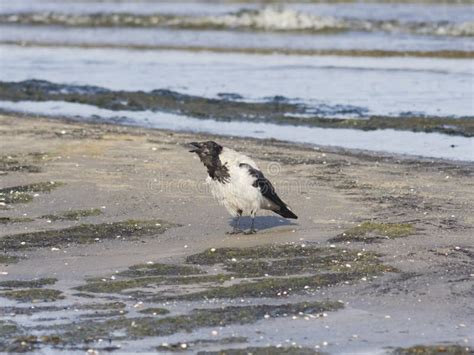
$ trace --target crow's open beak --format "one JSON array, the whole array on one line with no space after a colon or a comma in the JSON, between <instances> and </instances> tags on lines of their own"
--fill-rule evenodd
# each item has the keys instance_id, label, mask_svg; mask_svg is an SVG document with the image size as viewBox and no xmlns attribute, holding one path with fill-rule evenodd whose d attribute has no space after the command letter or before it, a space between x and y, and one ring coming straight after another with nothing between
<instances>
[{"instance_id":1,"label":"crow's open beak","mask_svg":"<svg viewBox=\"0 0 474 355\"><path fill-rule=\"evenodd\" d=\"M200 143L196 142L193 142L189 143L189 146L193 148L192 149L188 151L190 152L199 152L197 151L201 150L202 146Z\"/></svg>"}]
</instances>

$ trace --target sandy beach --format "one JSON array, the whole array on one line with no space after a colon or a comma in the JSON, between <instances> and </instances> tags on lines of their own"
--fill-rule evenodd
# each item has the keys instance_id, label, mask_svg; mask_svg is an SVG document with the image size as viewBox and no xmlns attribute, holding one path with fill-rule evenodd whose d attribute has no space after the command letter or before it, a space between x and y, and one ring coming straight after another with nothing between
<instances>
[{"instance_id":1,"label":"sandy beach","mask_svg":"<svg viewBox=\"0 0 474 355\"><path fill-rule=\"evenodd\" d=\"M2 115L0 119L0 297L0 351L83 352L91 348L122 352L184 351L189 353L258 348L261 353L410 353L417 344L424 353L441 350L454 354L468 353L474 342L474 248L472 243L474 220L474 164L467 162L420 159L288 144L279 141L221 137L42 118ZM198 140L212 140L252 156L283 198L300 217L294 223L266 212L256 219L256 235L225 235L231 228L228 213L213 200L204 183L206 172L196 155L188 153L184 143Z\"/></svg>"}]
</instances>

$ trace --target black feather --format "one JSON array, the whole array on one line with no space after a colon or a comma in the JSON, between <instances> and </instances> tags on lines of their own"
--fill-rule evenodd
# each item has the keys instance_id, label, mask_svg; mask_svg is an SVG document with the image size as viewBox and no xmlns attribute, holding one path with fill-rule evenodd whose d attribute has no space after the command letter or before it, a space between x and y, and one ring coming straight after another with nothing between
<instances>
[{"instance_id":1,"label":"black feather","mask_svg":"<svg viewBox=\"0 0 474 355\"><path fill-rule=\"evenodd\" d=\"M248 169L250 175L256 178L253 184L253 186L259 189L263 196L277 206L279 208L272 210L276 213L286 218L291 218L296 219L298 218L279 197L270 181L266 179L262 172L254 168L248 164L243 163L238 165L239 167Z\"/></svg>"}]
</instances>

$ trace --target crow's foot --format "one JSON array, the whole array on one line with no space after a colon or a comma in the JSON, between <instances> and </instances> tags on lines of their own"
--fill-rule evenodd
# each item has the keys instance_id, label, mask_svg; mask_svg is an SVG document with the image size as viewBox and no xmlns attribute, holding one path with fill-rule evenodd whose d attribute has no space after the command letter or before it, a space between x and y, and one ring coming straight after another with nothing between
<instances>
[{"instance_id":1,"label":"crow's foot","mask_svg":"<svg viewBox=\"0 0 474 355\"><path fill-rule=\"evenodd\" d=\"M244 232L240 229L237 229L235 228L231 231L226 232L226 234L230 235L239 234L243 233Z\"/></svg>"}]
</instances>

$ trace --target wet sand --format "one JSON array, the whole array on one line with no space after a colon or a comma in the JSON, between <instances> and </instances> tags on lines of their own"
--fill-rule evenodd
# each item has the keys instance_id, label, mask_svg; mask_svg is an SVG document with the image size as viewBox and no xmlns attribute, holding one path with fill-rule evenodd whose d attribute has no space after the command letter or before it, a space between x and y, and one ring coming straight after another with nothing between
<instances>
[{"instance_id":1,"label":"wet sand","mask_svg":"<svg viewBox=\"0 0 474 355\"><path fill-rule=\"evenodd\" d=\"M384 353L400 347L460 345L453 352L473 345L474 248L472 240L474 228L474 167L472 163L384 156L360 152L302 146L267 140L238 139L126 127L0 115L0 235L0 284L1 292L0 350L33 350L42 348L82 352L90 348L120 351L216 351L221 349L259 347L276 353L278 347L294 353L321 351L332 353ZM252 156L300 218L292 223L265 212L256 220L257 235L225 235L231 229L229 216L211 197L204 184L206 173L199 160L182 145L188 141L211 139ZM7 281L33 281L37 283L3 283ZM167 309L163 311L139 312L151 308Z\"/></svg>"}]
</instances>

